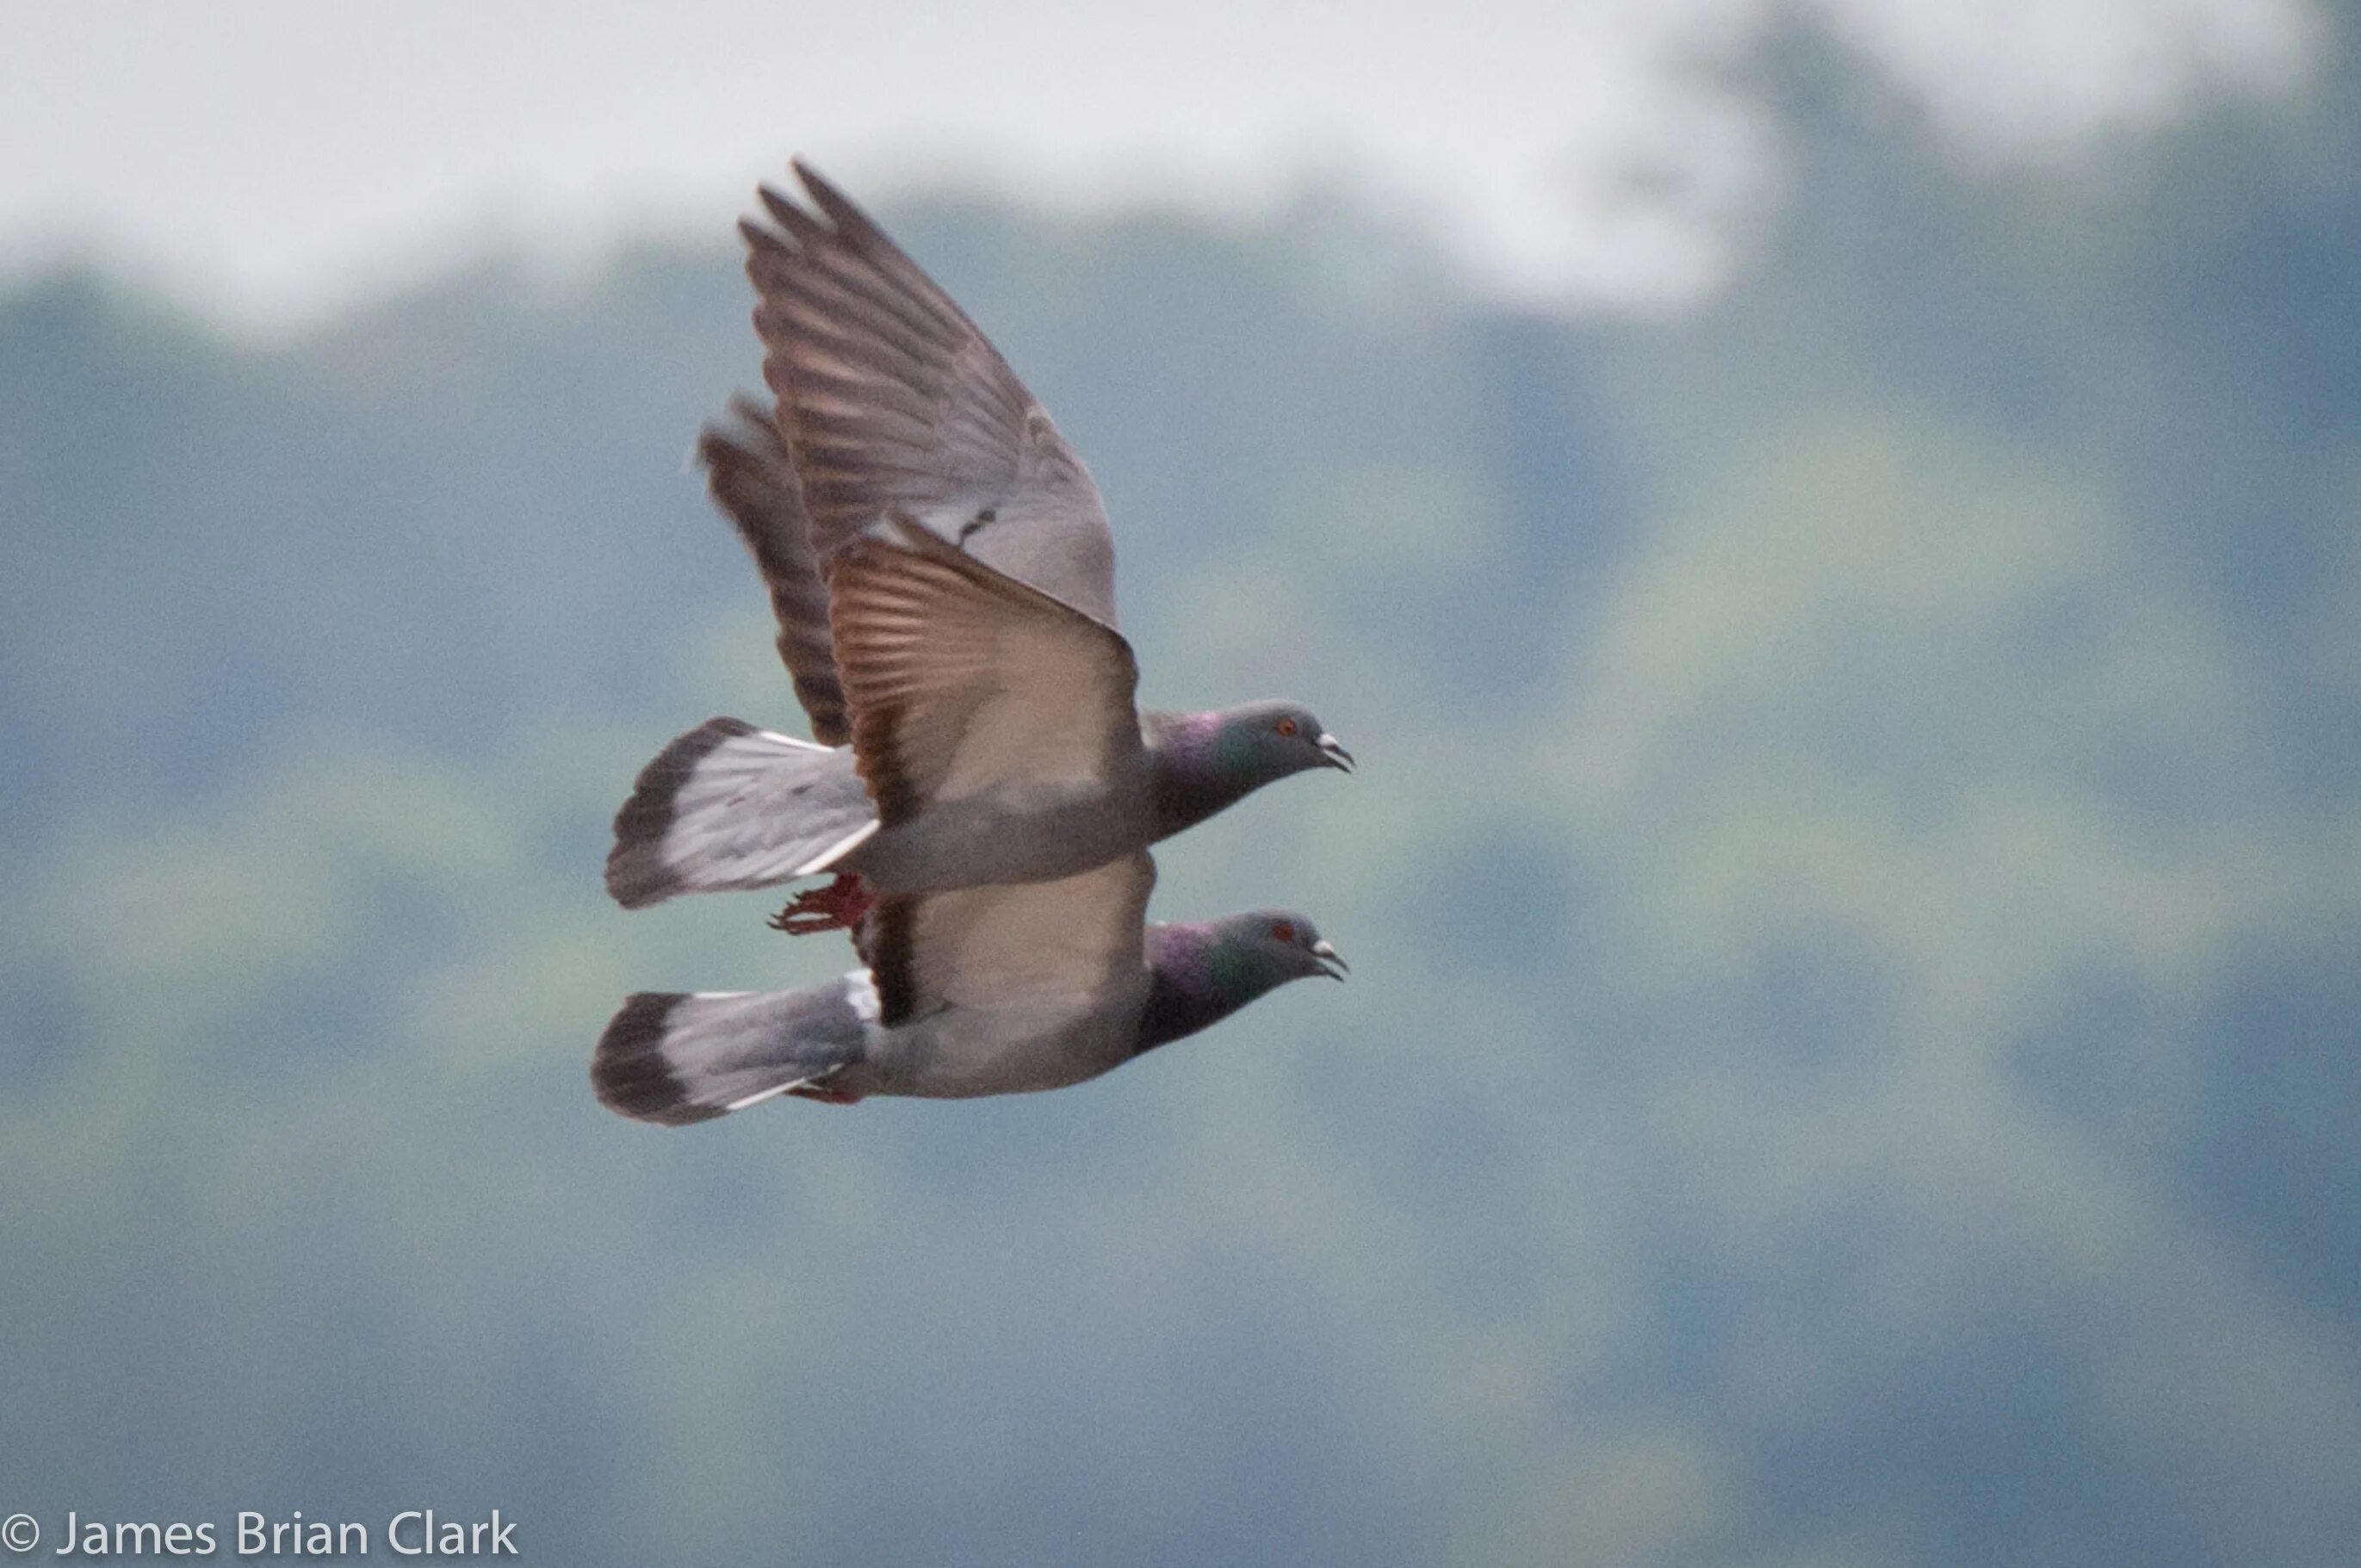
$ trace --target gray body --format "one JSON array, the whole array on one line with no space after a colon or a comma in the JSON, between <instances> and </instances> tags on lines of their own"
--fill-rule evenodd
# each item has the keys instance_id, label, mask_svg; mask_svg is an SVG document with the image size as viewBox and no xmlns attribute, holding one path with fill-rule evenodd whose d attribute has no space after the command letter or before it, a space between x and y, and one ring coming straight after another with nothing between
<instances>
[{"instance_id":1,"label":"gray body","mask_svg":"<svg viewBox=\"0 0 2361 1568\"><path fill-rule=\"evenodd\" d=\"M1108 778L1046 784L931 805L922 815L875 832L840 861L818 869L855 871L874 893L915 893L959 887L1059 880L1144 848L1151 839L1152 793L1145 754L1130 758Z\"/></svg>"},{"instance_id":2,"label":"gray body","mask_svg":"<svg viewBox=\"0 0 2361 1568\"><path fill-rule=\"evenodd\" d=\"M876 1028L871 1035L864 1056L826 1087L854 1096L879 1094L937 1099L958 1099L1059 1089L1099 1076L1137 1054L1138 1023L1152 982L1146 969L1099 990L1069 994L1038 993L988 1008L944 1011L895 1029Z\"/></svg>"}]
</instances>

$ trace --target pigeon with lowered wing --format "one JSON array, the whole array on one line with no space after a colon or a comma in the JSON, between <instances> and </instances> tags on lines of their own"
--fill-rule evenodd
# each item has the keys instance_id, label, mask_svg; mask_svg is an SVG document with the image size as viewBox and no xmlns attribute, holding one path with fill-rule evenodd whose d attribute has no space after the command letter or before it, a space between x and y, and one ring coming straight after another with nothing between
<instances>
[{"instance_id":1,"label":"pigeon with lowered wing","mask_svg":"<svg viewBox=\"0 0 2361 1568\"><path fill-rule=\"evenodd\" d=\"M785 1094L845 1104L873 1094L956 1099L1054 1089L1098 1076L1155 1047L1202 1030L1283 982L1317 974L1343 978L1344 962L1301 915L1257 911L1204 924L1142 925L1155 871L1149 855L1137 851L1064 880L883 898L872 916L872 968L799 991L764 993L638 993L628 1000L599 1039L590 1073L598 1100L622 1115L661 1124L686 1125Z\"/></svg>"}]
</instances>

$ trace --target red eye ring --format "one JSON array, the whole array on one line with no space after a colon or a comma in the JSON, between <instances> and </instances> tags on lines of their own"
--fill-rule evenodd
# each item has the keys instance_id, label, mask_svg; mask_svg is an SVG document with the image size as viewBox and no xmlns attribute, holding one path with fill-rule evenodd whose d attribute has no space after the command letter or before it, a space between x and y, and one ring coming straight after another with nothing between
<instances>
[{"instance_id":1,"label":"red eye ring","mask_svg":"<svg viewBox=\"0 0 2361 1568\"><path fill-rule=\"evenodd\" d=\"M1290 922L1280 921L1274 924L1270 929L1270 934L1275 939L1283 943L1293 943L1298 933Z\"/></svg>"},{"instance_id":2,"label":"red eye ring","mask_svg":"<svg viewBox=\"0 0 2361 1568\"><path fill-rule=\"evenodd\" d=\"M1298 726L1296 720L1290 716L1278 720L1275 727L1277 733L1283 737L1290 738L1298 734Z\"/></svg>"}]
</instances>

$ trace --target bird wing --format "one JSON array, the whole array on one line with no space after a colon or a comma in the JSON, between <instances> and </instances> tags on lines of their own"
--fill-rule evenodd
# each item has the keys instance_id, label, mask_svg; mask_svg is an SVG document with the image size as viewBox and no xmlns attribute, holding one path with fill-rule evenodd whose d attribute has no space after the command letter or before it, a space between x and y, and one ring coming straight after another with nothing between
<instances>
[{"instance_id":1,"label":"bird wing","mask_svg":"<svg viewBox=\"0 0 2361 1568\"><path fill-rule=\"evenodd\" d=\"M1077 875L1050 882L994 885L884 898L873 913L868 953L879 992L881 1023L890 1027L945 1008L990 1008L1099 992L1137 973L1144 965L1144 913L1157 876L1152 858L1144 850Z\"/></svg>"},{"instance_id":2,"label":"bird wing","mask_svg":"<svg viewBox=\"0 0 2361 1568\"><path fill-rule=\"evenodd\" d=\"M760 297L753 321L765 347L765 378L775 394L821 561L892 512L905 512L999 569L1113 627L1113 539L1094 481L1032 395L957 304L834 186L798 161L794 167L817 213L767 185L760 196L775 227L743 220L748 274Z\"/></svg>"},{"instance_id":3,"label":"bird wing","mask_svg":"<svg viewBox=\"0 0 2361 1568\"><path fill-rule=\"evenodd\" d=\"M732 398L730 421L710 422L701 433L696 448L713 499L733 524L765 582L777 626L776 644L817 740L829 747L845 744L850 733L844 696L837 673L828 623L829 599L794 468L772 412L748 398Z\"/></svg>"},{"instance_id":4,"label":"bird wing","mask_svg":"<svg viewBox=\"0 0 2361 1568\"><path fill-rule=\"evenodd\" d=\"M939 804L984 793L1106 781L1138 753L1143 741L1133 699L1137 670L1129 646L1116 631L1050 597L984 565L906 520L895 520L901 542L862 537L845 546L831 570L831 620L838 667L852 713L852 743L859 770L887 828Z\"/></svg>"}]
</instances>

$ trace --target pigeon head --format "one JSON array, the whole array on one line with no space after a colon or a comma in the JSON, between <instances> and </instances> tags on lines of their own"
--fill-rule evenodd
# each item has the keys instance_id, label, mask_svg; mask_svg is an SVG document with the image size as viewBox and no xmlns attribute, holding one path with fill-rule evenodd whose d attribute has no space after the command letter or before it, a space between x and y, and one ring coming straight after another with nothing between
<instances>
[{"instance_id":1,"label":"pigeon head","mask_svg":"<svg viewBox=\"0 0 2361 1568\"><path fill-rule=\"evenodd\" d=\"M1213 922L1149 926L1146 936L1152 992L1141 1021L1142 1051L1202 1029L1282 984L1316 975L1343 980L1346 965L1305 916L1290 911L1264 910L1234 915Z\"/></svg>"},{"instance_id":2,"label":"pigeon head","mask_svg":"<svg viewBox=\"0 0 2361 1568\"><path fill-rule=\"evenodd\" d=\"M1259 784L1313 768L1333 767L1350 773L1355 760L1308 708L1290 701L1270 700L1222 710L1209 716L1214 720L1211 740L1212 762L1218 770Z\"/></svg>"},{"instance_id":3,"label":"pigeon head","mask_svg":"<svg viewBox=\"0 0 2361 1568\"><path fill-rule=\"evenodd\" d=\"M1348 967L1306 916L1290 911L1263 910L1232 916L1213 923L1213 972L1220 990L1243 990L1249 998L1293 980L1320 975L1343 981Z\"/></svg>"}]
</instances>

